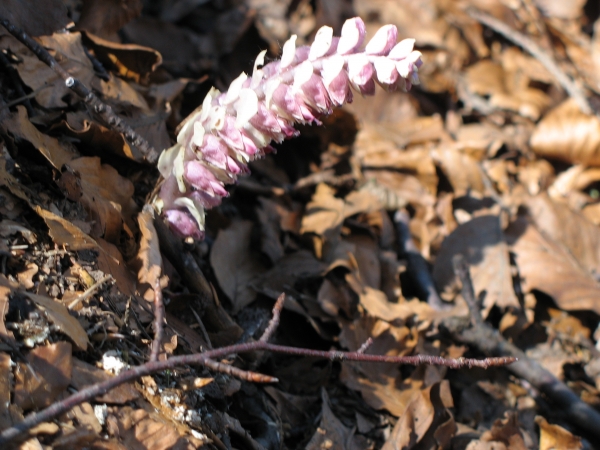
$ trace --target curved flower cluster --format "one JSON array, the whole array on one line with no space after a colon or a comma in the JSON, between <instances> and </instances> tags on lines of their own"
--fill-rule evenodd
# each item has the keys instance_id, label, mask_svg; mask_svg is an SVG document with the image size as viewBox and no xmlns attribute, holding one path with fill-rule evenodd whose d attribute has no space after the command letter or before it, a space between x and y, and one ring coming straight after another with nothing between
<instances>
[{"instance_id":1,"label":"curved flower cluster","mask_svg":"<svg viewBox=\"0 0 600 450\"><path fill-rule=\"evenodd\" d=\"M281 60L264 64L265 51L259 54L250 77L243 73L231 83L227 92L221 93L214 88L207 94L200 110L188 117L179 134L175 145L162 153L159 162L159 169L165 180L155 203L174 231L181 236L203 239L205 210L218 205L227 194L225 185L235 182L238 175L249 173L248 162L273 151L270 141L279 142L299 134L293 127L294 123L320 123L318 118L331 113L333 107L352 101L352 89L364 95L374 95L376 82L388 90L407 90L419 82L418 69L421 65L421 53L413 50L415 39L406 39L397 43L397 28L393 25L382 26L361 51L366 32L364 22L358 17L346 21L339 37L334 37L332 28L325 26L318 31L313 45L296 47L296 35L292 36L284 45Z\"/></svg>"}]
</instances>

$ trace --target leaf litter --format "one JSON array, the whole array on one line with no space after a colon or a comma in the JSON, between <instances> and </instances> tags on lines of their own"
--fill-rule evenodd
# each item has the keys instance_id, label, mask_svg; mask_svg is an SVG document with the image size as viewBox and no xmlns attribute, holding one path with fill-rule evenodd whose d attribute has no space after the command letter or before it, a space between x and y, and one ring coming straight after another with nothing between
<instances>
[{"instance_id":1,"label":"leaf litter","mask_svg":"<svg viewBox=\"0 0 600 450\"><path fill-rule=\"evenodd\" d=\"M457 253L466 256L482 317L590 405L600 405L599 293L600 289L600 129L597 114L600 65L600 22L598 11L583 2L450 2L315 1L147 1L46 1L43 12L29 2L6 2L0 14L33 34L70 74L92 89L157 149L169 148L182 119L200 105L211 84L223 89L242 71L250 72L253 55L263 48L273 60L291 33L307 44L322 23L339 30L345 18L360 14L371 31L388 22L397 25L399 37L414 37L425 62L420 71L421 86L410 93L378 92L374 99L358 98L315 129L303 127L299 138L280 145L277 154L251 164L253 174L230 190L230 197L207 215L205 241L171 247L157 216L145 207L160 175L124 137L99 121L51 69L2 29L0 35L3 71L0 75L0 374L3 429L75 390L110 378L103 360L134 367L148 361L152 339L152 307L157 281L166 297L165 332L158 358L257 338L267 325L272 301L284 291L288 297L275 342L300 347L357 351L369 337L373 340L367 354L482 357L480 349L455 342L443 332L445 318L468 313L451 261ZM125 384L33 430L23 448L351 448L571 449L593 448L598 438L538 397L528 380L510 375L507 369L449 369L426 366L412 368L357 362L344 363L262 354L225 359L219 363L273 374L281 383L267 388L220 372L184 367ZM396 210L407 215L411 244L422 258L443 301L427 303L394 218ZM584 90L588 109L565 86L565 76ZM509 26L509 33L477 19L474 9ZM529 53L527 42L532 41L542 53ZM191 281L194 266L204 273ZM182 267L177 252L188 258Z\"/></svg>"}]
</instances>

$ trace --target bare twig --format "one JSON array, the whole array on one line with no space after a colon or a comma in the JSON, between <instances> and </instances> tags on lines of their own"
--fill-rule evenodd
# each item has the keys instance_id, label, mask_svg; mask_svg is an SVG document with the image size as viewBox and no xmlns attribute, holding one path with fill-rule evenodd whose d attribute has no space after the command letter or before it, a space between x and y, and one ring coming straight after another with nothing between
<instances>
[{"instance_id":1,"label":"bare twig","mask_svg":"<svg viewBox=\"0 0 600 450\"><path fill-rule=\"evenodd\" d=\"M55 58L44 48L36 41L28 35L24 31L13 24L7 19L0 17L0 23L7 31L28 48L37 56L39 60L46 64L58 75L64 80L66 86L79 96L91 109L96 114L101 118L105 125L118 132L123 134L128 143L138 148L148 162L154 164L158 159L159 154L152 146L131 127L128 125L114 112L112 108L101 100L89 89L80 81L73 77L59 65Z\"/></svg>"},{"instance_id":2,"label":"bare twig","mask_svg":"<svg viewBox=\"0 0 600 450\"><path fill-rule=\"evenodd\" d=\"M276 377L272 377L267 375L245 370L210 359L205 359L204 366L214 371L237 377L246 381L257 383L272 383L280 381Z\"/></svg>"},{"instance_id":3,"label":"bare twig","mask_svg":"<svg viewBox=\"0 0 600 450\"><path fill-rule=\"evenodd\" d=\"M427 263L412 239L409 228L409 217L407 213L399 209L394 216L394 221L397 231L401 257L406 259L407 263L407 270L408 274L414 281L419 290L419 297L427 301L430 306L436 310L441 310L450 309L453 305L446 304L440 299L428 267Z\"/></svg>"},{"instance_id":4,"label":"bare twig","mask_svg":"<svg viewBox=\"0 0 600 450\"><path fill-rule=\"evenodd\" d=\"M539 61L555 78L558 82L565 90L577 103L583 113L588 114L592 114L592 109L589 104L584 92L558 65L551 56L536 44L533 40L513 29L501 21L487 14L475 9L468 9L468 13L471 17L489 27L524 49Z\"/></svg>"},{"instance_id":5,"label":"bare twig","mask_svg":"<svg viewBox=\"0 0 600 450\"><path fill-rule=\"evenodd\" d=\"M189 307L196 319L196 321L202 333L202 336L206 342L207 347L208 349L212 349L213 347L209 336L205 326L197 312L190 306Z\"/></svg>"},{"instance_id":6,"label":"bare twig","mask_svg":"<svg viewBox=\"0 0 600 450\"><path fill-rule=\"evenodd\" d=\"M150 361L158 361L158 358L164 333L164 307L162 289L161 289L159 277L157 277L154 288L154 337L150 357Z\"/></svg>"},{"instance_id":7,"label":"bare twig","mask_svg":"<svg viewBox=\"0 0 600 450\"><path fill-rule=\"evenodd\" d=\"M463 285L462 294L469 307L472 316L480 316L471 318L472 326L462 318L456 317L445 319L442 323L442 329L446 329L454 339L478 349L487 355L506 355L518 361L507 367L513 374L527 381L544 394L562 409L566 419L576 426L587 431L600 439L600 413L584 402L567 386L537 362L529 357L517 347L508 341L496 330L481 319L474 291L467 286L472 286L468 269L464 270L466 263L459 258L454 260L456 273Z\"/></svg>"},{"instance_id":8,"label":"bare twig","mask_svg":"<svg viewBox=\"0 0 600 450\"><path fill-rule=\"evenodd\" d=\"M357 353L361 354L365 352L373 343L373 340L370 336L361 346L357 351Z\"/></svg>"},{"instance_id":9,"label":"bare twig","mask_svg":"<svg viewBox=\"0 0 600 450\"><path fill-rule=\"evenodd\" d=\"M72 310L76 306L81 302L85 300L94 294L98 288L111 279L112 279L112 275L107 275L95 283L85 291L74 299L68 306L68 309Z\"/></svg>"},{"instance_id":10,"label":"bare twig","mask_svg":"<svg viewBox=\"0 0 600 450\"><path fill-rule=\"evenodd\" d=\"M268 325L260 339L261 342L267 342L271 337L276 328L278 327L280 320L281 311L285 302L285 293L282 293L278 298L275 303L273 309L273 314L271 319Z\"/></svg>"},{"instance_id":11,"label":"bare twig","mask_svg":"<svg viewBox=\"0 0 600 450\"><path fill-rule=\"evenodd\" d=\"M326 359L337 361L375 362L380 363L418 365L439 365L456 369L464 367L473 367L486 368L510 364L516 360L512 357L488 358L482 360L461 358L457 359L446 359L441 357L425 355L404 356L370 355L359 352L325 351L299 348L271 344L261 339L268 333L266 331L260 340L248 343L238 344L211 350L197 354L175 356L163 361L151 361L123 372L113 378L86 388L60 401L37 413L32 413L18 424L3 431L0 436L0 446L5 445L25 433L37 424L50 420L55 417L86 401L90 401L96 397L105 393L122 384L147 375L180 366L191 365L198 365L207 367L211 365L221 371L222 367L214 360L234 354L260 351ZM238 372L235 368L228 368L229 373L235 375L239 373L246 378L250 374L252 381L261 382L269 382L276 379L269 376L243 371ZM278 315L283 305L281 295L275 305L273 315ZM268 326L267 331L272 327Z\"/></svg>"}]
</instances>

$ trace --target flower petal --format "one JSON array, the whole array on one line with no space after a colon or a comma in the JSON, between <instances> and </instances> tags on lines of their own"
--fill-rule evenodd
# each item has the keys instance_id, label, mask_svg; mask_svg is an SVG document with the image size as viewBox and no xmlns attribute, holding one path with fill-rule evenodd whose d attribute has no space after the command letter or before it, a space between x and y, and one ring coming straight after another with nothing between
<instances>
[{"instance_id":1,"label":"flower petal","mask_svg":"<svg viewBox=\"0 0 600 450\"><path fill-rule=\"evenodd\" d=\"M333 29L328 26L322 26L317 32L313 43L310 48L308 59L309 61L313 61L327 54L331 48L333 36Z\"/></svg>"},{"instance_id":2,"label":"flower petal","mask_svg":"<svg viewBox=\"0 0 600 450\"><path fill-rule=\"evenodd\" d=\"M341 31L341 36L337 48L337 53L341 55L349 54L355 52L362 44L366 34L366 30L364 22L358 17L346 20Z\"/></svg>"},{"instance_id":3,"label":"flower petal","mask_svg":"<svg viewBox=\"0 0 600 450\"><path fill-rule=\"evenodd\" d=\"M369 42L365 48L365 53L372 55L385 55L393 48L396 43L397 37L397 26L389 24L391 25L386 25L380 28Z\"/></svg>"}]
</instances>

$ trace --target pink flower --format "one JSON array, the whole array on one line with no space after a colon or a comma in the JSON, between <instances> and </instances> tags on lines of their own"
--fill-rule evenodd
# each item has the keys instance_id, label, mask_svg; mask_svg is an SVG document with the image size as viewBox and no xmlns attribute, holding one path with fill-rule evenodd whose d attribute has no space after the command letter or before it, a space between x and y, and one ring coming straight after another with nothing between
<instances>
[{"instance_id":1,"label":"pink flower","mask_svg":"<svg viewBox=\"0 0 600 450\"><path fill-rule=\"evenodd\" d=\"M397 44L397 28L393 25L382 26L367 44L364 51L360 51L366 35L365 25L359 17L345 21L339 38L334 36L331 27L322 27L317 33L311 46L296 47L296 36L292 36L284 45L281 60L264 64L265 52L261 52L257 58L252 75L242 74L232 82L227 92L221 93L213 87L204 99L201 110L192 114L183 125L174 146L161 154L158 167L165 180L155 204L175 232L181 236L190 236L196 239L203 239L205 210L217 206L227 194L225 184L234 183L239 175L248 174L248 162L275 150L269 145L271 141L279 142L299 134L293 127L296 122L320 124L319 117L332 113L332 107L351 102L353 97L352 89L363 95L373 95L376 82L388 90L401 89L406 90L419 83L418 70L422 63L420 52L413 50L415 39L405 39Z\"/></svg>"}]
</instances>

